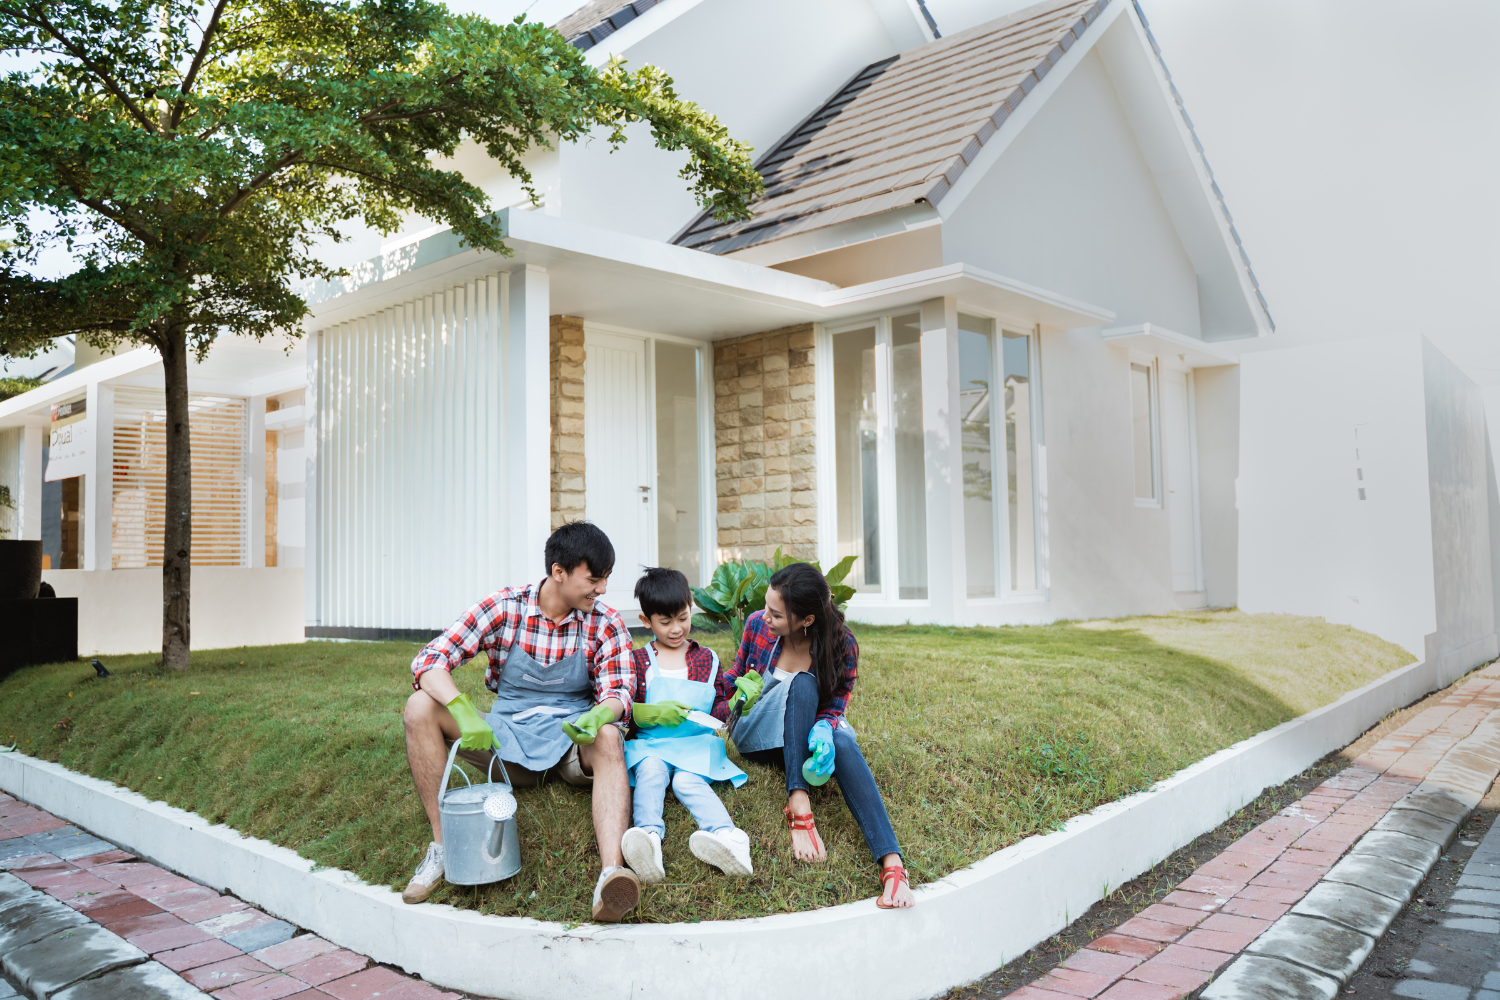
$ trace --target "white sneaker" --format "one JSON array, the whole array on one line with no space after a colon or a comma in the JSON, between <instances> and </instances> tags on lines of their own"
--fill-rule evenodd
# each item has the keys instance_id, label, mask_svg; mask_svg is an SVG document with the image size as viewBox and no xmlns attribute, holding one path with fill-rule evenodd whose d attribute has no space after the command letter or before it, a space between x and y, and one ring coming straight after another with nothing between
<instances>
[{"instance_id":1,"label":"white sneaker","mask_svg":"<svg viewBox=\"0 0 1500 1000\"><path fill-rule=\"evenodd\" d=\"M656 833L637 827L631 827L622 837L621 849L627 864L639 877L644 884L655 884L664 881L665 876L660 837Z\"/></svg>"},{"instance_id":2,"label":"white sneaker","mask_svg":"<svg viewBox=\"0 0 1500 1000\"><path fill-rule=\"evenodd\" d=\"M734 876L750 876L753 872L748 835L738 827L715 832L696 831L690 836L689 846L692 853L700 860L721 870L724 874Z\"/></svg>"},{"instance_id":3,"label":"white sneaker","mask_svg":"<svg viewBox=\"0 0 1500 1000\"><path fill-rule=\"evenodd\" d=\"M603 870L594 890L592 910L592 919L602 922L618 922L639 903L640 881L636 874L627 868L615 866Z\"/></svg>"},{"instance_id":4,"label":"white sneaker","mask_svg":"<svg viewBox=\"0 0 1500 1000\"><path fill-rule=\"evenodd\" d=\"M426 855L402 894L403 901L410 904L423 902L443 880L444 870L444 862L443 845L431 841Z\"/></svg>"}]
</instances>

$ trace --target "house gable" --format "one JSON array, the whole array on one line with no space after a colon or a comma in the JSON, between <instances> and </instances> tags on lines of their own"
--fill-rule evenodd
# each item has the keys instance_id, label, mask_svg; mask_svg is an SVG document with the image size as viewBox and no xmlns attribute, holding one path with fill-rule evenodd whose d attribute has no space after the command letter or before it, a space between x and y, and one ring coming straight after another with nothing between
<instances>
[{"instance_id":1,"label":"house gable","mask_svg":"<svg viewBox=\"0 0 1500 1000\"><path fill-rule=\"evenodd\" d=\"M723 226L701 215L678 235L677 243L801 273L829 271L810 257L852 256L845 248L937 225L947 228L971 211L970 198L981 189L1039 118L1057 120L1047 107L1087 61L1102 74L1112 114L1133 134L1128 143L1154 191L1142 197L1165 213L1197 286L1192 314L1175 322L1207 340L1227 340L1270 333L1274 327L1243 248L1184 109L1135 0L1062 3L1052 0L867 67L760 163L768 191L749 221ZM973 261L945 251L944 258L991 269L992 253ZM1070 148L1088 139L1057 132L1053 139ZM1047 288L1077 287L1080 281L1038 281ZM1118 214L1133 216L1137 209L1124 205ZM1104 211L1100 224L1111 225L1112 212Z\"/></svg>"},{"instance_id":2,"label":"house gable","mask_svg":"<svg viewBox=\"0 0 1500 1000\"><path fill-rule=\"evenodd\" d=\"M997 162L964 197L963 205L940 226L945 264L960 261L1088 301L1107 303L1121 324L1151 322L1193 337L1201 336L1198 282L1192 259L1184 247L1100 58L1092 53L1078 65Z\"/></svg>"}]
</instances>

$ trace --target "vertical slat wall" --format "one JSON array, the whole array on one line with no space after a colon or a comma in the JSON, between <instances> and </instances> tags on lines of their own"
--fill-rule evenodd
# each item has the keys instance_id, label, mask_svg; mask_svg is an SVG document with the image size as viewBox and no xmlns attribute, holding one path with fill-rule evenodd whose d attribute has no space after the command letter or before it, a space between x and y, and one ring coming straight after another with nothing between
<instances>
[{"instance_id":1,"label":"vertical slat wall","mask_svg":"<svg viewBox=\"0 0 1500 1000\"><path fill-rule=\"evenodd\" d=\"M467 608L499 587L525 581L504 580L507 554L506 491L510 485L501 393L504 335L500 276L461 285L321 331L315 377L318 403L317 492L318 625L357 628L437 629L446 627Z\"/></svg>"},{"instance_id":2,"label":"vertical slat wall","mask_svg":"<svg viewBox=\"0 0 1500 1000\"><path fill-rule=\"evenodd\" d=\"M189 398L192 493L192 565L248 566L249 477L248 472L248 413L245 399L192 393ZM118 569L160 566L165 516L166 418L164 395L161 390L121 386L115 389L112 453L113 468L111 565Z\"/></svg>"},{"instance_id":3,"label":"vertical slat wall","mask_svg":"<svg viewBox=\"0 0 1500 1000\"><path fill-rule=\"evenodd\" d=\"M23 484L21 478L21 452L23 433L22 428L0 429L0 486L8 488L11 507L0 506L0 538L19 538L19 520L17 516L21 505Z\"/></svg>"}]
</instances>

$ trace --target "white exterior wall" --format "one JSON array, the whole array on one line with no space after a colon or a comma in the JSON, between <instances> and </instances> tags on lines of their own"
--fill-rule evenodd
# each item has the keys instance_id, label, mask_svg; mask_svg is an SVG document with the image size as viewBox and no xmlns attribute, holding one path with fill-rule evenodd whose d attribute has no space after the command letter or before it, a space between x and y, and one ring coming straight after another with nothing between
<instances>
[{"instance_id":1,"label":"white exterior wall","mask_svg":"<svg viewBox=\"0 0 1500 1000\"><path fill-rule=\"evenodd\" d=\"M449 289L315 334L311 388L318 438L310 456L308 559L310 589L307 625L338 628L439 629L498 587L539 576L548 519L547 301L545 272L523 268Z\"/></svg>"},{"instance_id":2,"label":"white exterior wall","mask_svg":"<svg viewBox=\"0 0 1500 1000\"><path fill-rule=\"evenodd\" d=\"M1202 557L1206 602L1211 607L1235 607L1238 601L1238 514L1235 491L1239 473L1240 402L1240 371L1238 365L1195 369L1195 383Z\"/></svg>"},{"instance_id":3,"label":"white exterior wall","mask_svg":"<svg viewBox=\"0 0 1500 1000\"><path fill-rule=\"evenodd\" d=\"M1428 661L1441 660L1450 675L1495 655L1495 599L1490 527L1494 518L1487 475L1483 402L1480 391L1418 335L1365 339L1246 355L1241 363L1240 605L1244 610L1316 615L1378 634Z\"/></svg>"},{"instance_id":4,"label":"white exterior wall","mask_svg":"<svg viewBox=\"0 0 1500 1000\"><path fill-rule=\"evenodd\" d=\"M195 566L191 576L191 639L194 650L302 642L303 577L300 569ZM160 568L117 570L44 570L43 579L52 585L58 597L79 598L78 651L80 656L131 654L161 650L162 637L162 572Z\"/></svg>"},{"instance_id":5,"label":"white exterior wall","mask_svg":"<svg viewBox=\"0 0 1500 1000\"><path fill-rule=\"evenodd\" d=\"M1117 327L1149 322L1189 336L1200 336L1197 278L1099 54L1090 52L1006 149L1001 158L942 227L944 263L965 263L1115 311Z\"/></svg>"}]
</instances>

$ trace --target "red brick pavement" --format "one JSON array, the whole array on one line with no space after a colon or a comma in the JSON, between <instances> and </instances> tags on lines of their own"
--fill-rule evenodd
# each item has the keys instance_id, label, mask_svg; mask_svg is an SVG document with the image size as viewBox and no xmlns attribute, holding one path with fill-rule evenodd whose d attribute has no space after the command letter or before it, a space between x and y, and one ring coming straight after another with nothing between
<instances>
[{"instance_id":1,"label":"red brick pavement","mask_svg":"<svg viewBox=\"0 0 1500 1000\"><path fill-rule=\"evenodd\" d=\"M1009 994L1011 1000L1059 1000L1096 997L1102 1000L1177 1000L1198 989L1310 890L1340 857L1400 799L1413 789L1457 742L1468 736L1481 721L1500 706L1500 678L1483 672L1378 742L1343 771L1328 780L1204 864L1163 899L1071 955L1049 973Z\"/></svg>"},{"instance_id":2,"label":"red brick pavement","mask_svg":"<svg viewBox=\"0 0 1500 1000\"><path fill-rule=\"evenodd\" d=\"M131 943L218 1000L367 1000L378 993L382 1000L456 1000L460 995L441 991L420 980L371 964L369 959L306 933L248 955L220 938L275 920L233 896L226 896L116 849L69 862L45 853L10 861L10 873L78 910ZM0 842L69 825L64 820L0 793Z\"/></svg>"}]
</instances>

